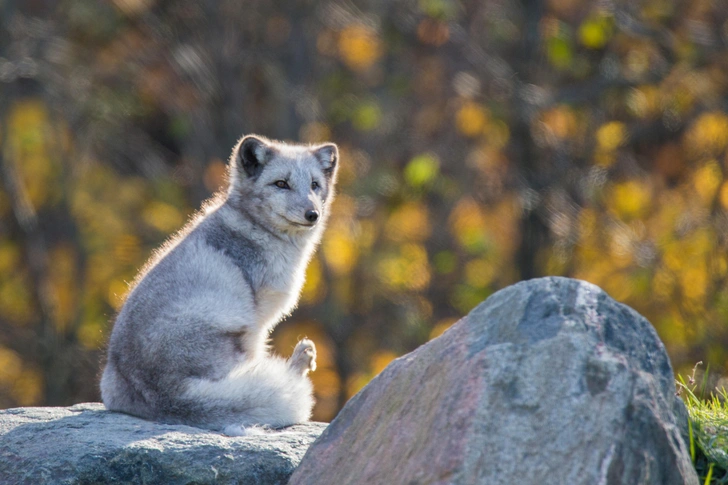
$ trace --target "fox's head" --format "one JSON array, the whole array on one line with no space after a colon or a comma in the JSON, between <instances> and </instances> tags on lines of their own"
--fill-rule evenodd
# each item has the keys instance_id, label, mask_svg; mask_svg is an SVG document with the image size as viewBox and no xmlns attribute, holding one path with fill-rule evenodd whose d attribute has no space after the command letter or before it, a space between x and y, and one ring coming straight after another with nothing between
<instances>
[{"instance_id":1,"label":"fox's head","mask_svg":"<svg viewBox=\"0 0 728 485\"><path fill-rule=\"evenodd\" d=\"M230 185L228 191L228 199L235 208L286 232L305 231L322 224L328 215L328 206L333 198L339 158L337 145L330 143L315 145L298 145L272 141L258 135L249 135L241 139L234 149L230 161Z\"/></svg>"}]
</instances>

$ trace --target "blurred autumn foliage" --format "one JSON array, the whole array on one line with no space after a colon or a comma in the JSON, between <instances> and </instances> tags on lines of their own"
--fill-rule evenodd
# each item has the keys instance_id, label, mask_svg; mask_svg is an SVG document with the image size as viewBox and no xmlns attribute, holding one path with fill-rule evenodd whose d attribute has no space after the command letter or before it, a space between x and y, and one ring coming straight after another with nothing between
<instances>
[{"instance_id":1,"label":"blurred autumn foliage","mask_svg":"<svg viewBox=\"0 0 728 485\"><path fill-rule=\"evenodd\" d=\"M272 335L277 350L286 356L302 334L316 340L320 367L313 375L317 396L316 419L326 420L390 361L434 337L493 292L518 280L545 275L566 275L591 281L651 319L665 343L678 372L703 359L718 374L728 374L728 3L711 1L470 0L326 1L0 0L0 406L59 404L98 399L97 376L110 325L135 274L153 249L180 226L200 203L224 183L225 161L237 137L250 132L299 141L336 141L342 150L340 191L322 247L310 266L300 308Z\"/></svg>"}]
</instances>

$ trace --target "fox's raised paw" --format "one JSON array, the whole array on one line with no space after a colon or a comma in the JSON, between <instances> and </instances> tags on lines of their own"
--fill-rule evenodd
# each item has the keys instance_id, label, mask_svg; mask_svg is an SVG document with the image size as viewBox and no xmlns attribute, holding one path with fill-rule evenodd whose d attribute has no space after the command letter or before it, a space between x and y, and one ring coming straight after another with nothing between
<instances>
[{"instance_id":1,"label":"fox's raised paw","mask_svg":"<svg viewBox=\"0 0 728 485\"><path fill-rule=\"evenodd\" d=\"M316 349L315 344L311 340L304 338L303 340L299 341L294 349L293 353L288 362L289 367L305 376L310 371L315 371L316 367Z\"/></svg>"}]
</instances>

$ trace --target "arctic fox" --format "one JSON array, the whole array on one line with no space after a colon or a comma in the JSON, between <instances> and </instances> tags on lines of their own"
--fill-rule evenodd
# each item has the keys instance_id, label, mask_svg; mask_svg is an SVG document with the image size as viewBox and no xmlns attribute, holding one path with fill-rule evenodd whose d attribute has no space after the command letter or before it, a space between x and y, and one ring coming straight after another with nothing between
<instances>
[{"instance_id":1,"label":"arctic fox","mask_svg":"<svg viewBox=\"0 0 728 485\"><path fill-rule=\"evenodd\" d=\"M156 252L139 274L115 322L108 348L108 357L101 381L102 400L108 409L168 423L182 423L235 435L245 434L250 426L281 427L309 420L313 405L312 386L307 374L316 368L315 343L305 338L298 343L288 361L269 354L266 343L272 328L296 306L304 280L305 269L321 237L333 198L338 166L338 148L330 143L312 146L287 144L252 135L242 138L234 149L229 162L229 188L204 206L202 213Z\"/></svg>"}]
</instances>

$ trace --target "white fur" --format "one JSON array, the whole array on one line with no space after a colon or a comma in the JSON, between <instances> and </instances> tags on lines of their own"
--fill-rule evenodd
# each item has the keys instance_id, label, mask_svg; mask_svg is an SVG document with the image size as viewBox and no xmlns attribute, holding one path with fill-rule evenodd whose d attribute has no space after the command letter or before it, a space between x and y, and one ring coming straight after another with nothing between
<instances>
[{"instance_id":1,"label":"white fur","mask_svg":"<svg viewBox=\"0 0 728 485\"><path fill-rule=\"evenodd\" d=\"M311 380L301 378L301 374L294 372L282 358L267 357L252 363L246 363L221 380L213 381L205 379L190 379L185 395L191 399L212 400L236 400L241 408L246 409L246 420L236 423L245 427L263 423L275 427L308 421L313 404Z\"/></svg>"}]
</instances>

